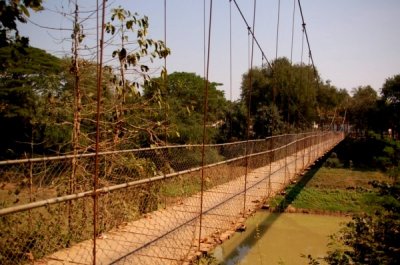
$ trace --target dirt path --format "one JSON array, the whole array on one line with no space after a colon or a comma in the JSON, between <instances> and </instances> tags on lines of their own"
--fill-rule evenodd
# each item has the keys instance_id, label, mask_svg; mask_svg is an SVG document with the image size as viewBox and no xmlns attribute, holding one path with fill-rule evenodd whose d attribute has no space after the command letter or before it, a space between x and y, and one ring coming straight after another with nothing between
<instances>
[{"instance_id":1,"label":"dirt path","mask_svg":"<svg viewBox=\"0 0 400 265\"><path fill-rule=\"evenodd\" d=\"M200 194L196 194L167 209L162 209L148 214L143 218L107 232L97 239L96 264L182 264L195 255L199 250L206 251L227 237L244 220L243 216L247 216L259 208L261 203L267 196L271 196L284 188L296 175L295 169L299 173L318 158L335 146L337 142L330 142L307 148L308 155L303 158L304 152L300 151L296 154L251 171L247 177L246 204L244 215L244 176L235 179L226 183L205 191L203 202L203 214L202 218L201 245L199 249L200 205ZM61 250L48 256L35 264L92 264L93 240L87 240L70 248Z\"/></svg>"}]
</instances>

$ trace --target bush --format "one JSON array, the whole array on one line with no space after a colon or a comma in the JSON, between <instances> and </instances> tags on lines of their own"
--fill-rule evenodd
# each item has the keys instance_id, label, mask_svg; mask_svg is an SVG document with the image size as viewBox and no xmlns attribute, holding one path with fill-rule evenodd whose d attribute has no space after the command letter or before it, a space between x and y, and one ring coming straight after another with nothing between
<instances>
[{"instance_id":1,"label":"bush","mask_svg":"<svg viewBox=\"0 0 400 265\"><path fill-rule=\"evenodd\" d=\"M400 163L397 167L393 167L388 170L387 173L389 176L390 177L394 179L396 181L400 181Z\"/></svg>"},{"instance_id":2,"label":"bush","mask_svg":"<svg viewBox=\"0 0 400 265\"><path fill-rule=\"evenodd\" d=\"M400 233L400 183L398 182L391 184L380 182L375 182L371 184L376 188L381 198L375 202L379 208L374 214L365 214L353 217L353 220L350 222L336 235L331 236L331 249L323 259L326 263L335 265L342 264L400 264L400 243L399 239ZM317 265L321 263L308 254L308 264Z\"/></svg>"},{"instance_id":3,"label":"bush","mask_svg":"<svg viewBox=\"0 0 400 265\"><path fill-rule=\"evenodd\" d=\"M329 158L325 161L324 166L330 168L339 168L343 167L343 165L338 158L336 153L334 152L332 152Z\"/></svg>"}]
</instances>

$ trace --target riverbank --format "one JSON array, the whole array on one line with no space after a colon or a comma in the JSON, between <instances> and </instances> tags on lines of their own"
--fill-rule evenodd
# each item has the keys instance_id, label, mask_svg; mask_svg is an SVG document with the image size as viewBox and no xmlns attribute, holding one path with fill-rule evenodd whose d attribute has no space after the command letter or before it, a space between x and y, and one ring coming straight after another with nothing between
<instances>
[{"instance_id":1,"label":"riverbank","mask_svg":"<svg viewBox=\"0 0 400 265\"><path fill-rule=\"evenodd\" d=\"M371 181L391 181L382 171L370 169L329 167L329 159L320 161L306 172L279 194L267 202L267 211L261 210L246 221L247 230L241 233L235 233L232 238L216 248L213 255L216 261L208 264L304 264L308 261L302 256L310 254L314 257L323 257L328 250L329 236L339 231L341 226L351 220L351 216L363 213L371 213L377 209L378 196L370 184Z\"/></svg>"},{"instance_id":2,"label":"riverbank","mask_svg":"<svg viewBox=\"0 0 400 265\"><path fill-rule=\"evenodd\" d=\"M269 203L272 212L309 213L331 215L351 215L361 213L373 213L378 207L374 202L379 198L369 183L372 181L391 181L382 171L372 170L345 168L330 168L323 166L323 161L320 167L313 168L309 171L301 178L299 178L299 182L289 185L285 191L271 199Z\"/></svg>"}]
</instances>

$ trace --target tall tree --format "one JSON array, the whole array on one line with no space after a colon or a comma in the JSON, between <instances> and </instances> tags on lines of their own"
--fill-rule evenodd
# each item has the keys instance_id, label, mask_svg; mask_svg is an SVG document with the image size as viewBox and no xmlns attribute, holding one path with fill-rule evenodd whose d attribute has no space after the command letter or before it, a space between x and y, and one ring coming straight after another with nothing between
<instances>
[{"instance_id":1,"label":"tall tree","mask_svg":"<svg viewBox=\"0 0 400 265\"><path fill-rule=\"evenodd\" d=\"M152 86L145 86L144 93L145 98L149 99L159 95L166 101L167 106L169 106L168 117L169 129L168 127L169 142L176 143L198 143L202 137L203 112L204 106L204 97L205 79L193 73L180 72L176 72L168 75L168 85L165 87L163 79L159 78L152 81ZM217 128L222 122L224 118L224 113L227 103L223 92L217 89L220 84L214 82L210 82L208 96L208 124L207 124L209 139L213 138L217 132ZM158 115L161 123L164 119L164 115Z\"/></svg>"},{"instance_id":2,"label":"tall tree","mask_svg":"<svg viewBox=\"0 0 400 265\"><path fill-rule=\"evenodd\" d=\"M378 118L377 115L377 107L378 95L376 91L370 86L360 86L360 87L353 89L353 95L351 101L351 106L349 110L349 117L350 121L354 124L357 130L362 133L374 128Z\"/></svg>"},{"instance_id":3,"label":"tall tree","mask_svg":"<svg viewBox=\"0 0 400 265\"><path fill-rule=\"evenodd\" d=\"M337 89L335 86L331 85L330 81L328 81L324 84L322 83L318 86L317 93L317 110L319 118L319 122L321 126L325 126L332 125L332 122L337 125L341 125L343 123L344 115L348 108L349 107L350 97L348 93L345 89Z\"/></svg>"},{"instance_id":4,"label":"tall tree","mask_svg":"<svg viewBox=\"0 0 400 265\"><path fill-rule=\"evenodd\" d=\"M0 49L0 90L0 122L3 128L7 128L7 130L2 130L1 145L0 153L12 157L19 157L26 152L30 153L32 143L35 143L35 148L43 151L44 146L49 147L53 145L43 138L45 132L51 135L50 128L51 127L48 115L55 98L62 92L62 78L60 74L62 70L60 59L49 54L42 50L32 47L26 48L27 54L18 60L9 60L11 47L5 47Z\"/></svg>"},{"instance_id":5,"label":"tall tree","mask_svg":"<svg viewBox=\"0 0 400 265\"><path fill-rule=\"evenodd\" d=\"M249 97L249 80L251 74L252 88L250 111L253 121L257 123L253 128L255 137L264 137L273 132L283 132L284 128L309 128L313 121L317 120L317 114L316 110L317 102L317 89L319 81L319 76L315 77L311 67L303 65L292 65L287 58L280 58L271 63L271 67L254 68L251 73L247 73L243 75L241 100L248 103ZM284 127L282 121L286 124Z\"/></svg>"}]
</instances>

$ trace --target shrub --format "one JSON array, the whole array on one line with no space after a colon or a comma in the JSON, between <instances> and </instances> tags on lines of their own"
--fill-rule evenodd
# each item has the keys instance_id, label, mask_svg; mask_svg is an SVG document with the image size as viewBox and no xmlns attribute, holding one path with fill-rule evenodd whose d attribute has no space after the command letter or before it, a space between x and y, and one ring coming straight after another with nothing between
<instances>
[{"instance_id":1,"label":"shrub","mask_svg":"<svg viewBox=\"0 0 400 265\"><path fill-rule=\"evenodd\" d=\"M336 153L334 152L332 152L329 158L325 161L324 166L330 168L338 168L343 167L343 165L338 158Z\"/></svg>"}]
</instances>

